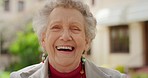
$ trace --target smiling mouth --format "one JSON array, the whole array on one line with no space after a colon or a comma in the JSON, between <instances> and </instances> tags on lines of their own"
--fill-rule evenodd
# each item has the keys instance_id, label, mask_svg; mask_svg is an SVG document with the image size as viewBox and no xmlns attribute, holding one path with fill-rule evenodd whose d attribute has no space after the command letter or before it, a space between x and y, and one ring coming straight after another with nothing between
<instances>
[{"instance_id":1,"label":"smiling mouth","mask_svg":"<svg viewBox=\"0 0 148 78\"><path fill-rule=\"evenodd\" d=\"M56 48L58 51L71 52L75 49L74 48L73 46L56 46Z\"/></svg>"}]
</instances>

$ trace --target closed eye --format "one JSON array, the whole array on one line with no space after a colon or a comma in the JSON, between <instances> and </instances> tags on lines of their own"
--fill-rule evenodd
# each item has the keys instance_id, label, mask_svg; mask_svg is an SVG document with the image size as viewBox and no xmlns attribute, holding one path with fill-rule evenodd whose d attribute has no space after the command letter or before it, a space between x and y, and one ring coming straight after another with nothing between
<instances>
[{"instance_id":1,"label":"closed eye","mask_svg":"<svg viewBox=\"0 0 148 78\"><path fill-rule=\"evenodd\" d=\"M60 25L55 25L50 28L52 31L57 31L61 29Z\"/></svg>"},{"instance_id":2,"label":"closed eye","mask_svg":"<svg viewBox=\"0 0 148 78\"><path fill-rule=\"evenodd\" d=\"M73 28L73 30L81 31L80 30L79 28Z\"/></svg>"},{"instance_id":3,"label":"closed eye","mask_svg":"<svg viewBox=\"0 0 148 78\"><path fill-rule=\"evenodd\" d=\"M81 29L75 26L73 27L71 27L72 32L77 33L78 33L82 30Z\"/></svg>"}]
</instances>

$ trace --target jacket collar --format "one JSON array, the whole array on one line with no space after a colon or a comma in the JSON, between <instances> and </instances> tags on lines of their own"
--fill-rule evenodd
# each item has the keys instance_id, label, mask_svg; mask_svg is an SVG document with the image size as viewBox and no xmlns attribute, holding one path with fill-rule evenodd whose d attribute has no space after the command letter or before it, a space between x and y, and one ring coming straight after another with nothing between
<instances>
[{"instance_id":1,"label":"jacket collar","mask_svg":"<svg viewBox=\"0 0 148 78\"><path fill-rule=\"evenodd\" d=\"M106 74L98 67L91 62L90 63L87 59L85 63L85 67L86 77L89 78L111 78L111 76Z\"/></svg>"},{"instance_id":2,"label":"jacket collar","mask_svg":"<svg viewBox=\"0 0 148 78\"><path fill-rule=\"evenodd\" d=\"M48 56L47 59L43 62L45 63L40 63L41 65L34 68L28 71L24 72L23 72L20 74L22 78L48 78Z\"/></svg>"},{"instance_id":3,"label":"jacket collar","mask_svg":"<svg viewBox=\"0 0 148 78\"><path fill-rule=\"evenodd\" d=\"M41 64L43 64L41 68L35 73L30 76L30 78L48 78L48 56L44 63Z\"/></svg>"},{"instance_id":4,"label":"jacket collar","mask_svg":"<svg viewBox=\"0 0 148 78\"><path fill-rule=\"evenodd\" d=\"M48 56L44 63L41 63L42 65L36 67L28 71L24 72L23 72L20 74L22 78L49 78L48 75ZM91 77L96 78L110 78L110 75L105 74L102 70L101 72L101 69L100 69L92 63L87 60L86 60L85 64L85 68L86 76L88 78L93 78Z\"/></svg>"}]
</instances>

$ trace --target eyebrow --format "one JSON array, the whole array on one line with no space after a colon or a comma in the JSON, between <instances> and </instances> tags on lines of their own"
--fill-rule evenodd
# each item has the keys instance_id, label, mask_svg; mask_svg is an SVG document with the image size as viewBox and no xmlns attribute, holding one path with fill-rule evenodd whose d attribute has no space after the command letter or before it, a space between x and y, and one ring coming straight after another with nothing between
<instances>
[{"instance_id":1,"label":"eyebrow","mask_svg":"<svg viewBox=\"0 0 148 78\"><path fill-rule=\"evenodd\" d=\"M73 22L69 24L81 26L84 25L78 22Z\"/></svg>"},{"instance_id":2,"label":"eyebrow","mask_svg":"<svg viewBox=\"0 0 148 78\"><path fill-rule=\"evenodd\" d=\"M54 24L55 23L61 23L63 22L59 20L55 20L55 22L53 19L51 22L50 20L50 25ZM71 24L82 25L80 26L84 25L79 22L79 21L73 21L69 23Z\"/></svg>"}]
</instances>

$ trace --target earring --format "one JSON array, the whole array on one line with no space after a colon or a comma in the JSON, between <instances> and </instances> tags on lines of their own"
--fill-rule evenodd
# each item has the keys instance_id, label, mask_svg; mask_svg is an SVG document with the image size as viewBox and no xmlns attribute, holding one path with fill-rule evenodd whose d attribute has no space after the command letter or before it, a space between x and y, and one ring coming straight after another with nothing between
<instances>
[{"instance_id":1,"label":"earring","mask_svg":"<svg viewBox=\"0 0 148 78\"><path fill-rule=\"evenodd\" d=\"M85 50L84 50L81 58L82 64L83 66L86 60L85 57Z\"/></svg>"},{"instance_id":2,"label":"earring","mask_svg":"<svg viewBox=\"0 0 148 78\"><path fill-rule=\"evenodd\" d=\"M82 57L85 57L85 49L82 54Z\"/></svg>"},{"instance_id":3,"label":"earring","mask_svg":"<svg viewBox=\"0 0 148 78\"><path fill-rule=\"evenodd\" d=\"M86 60L84 56L81 57L82 66L82 70L80 72L81 75L84 74L85 66L85 62ZM84 50L84 52L85 52L85 51Z\"/></svg>"},{"instance_id":4,"label":"earring","mask_svg":"<svg viewBox=\"0 0 148 78\"><path fill-rule=\"evenodd\" d=\"M46 58L46 56L44 52L42 55L42 62L43 64Z\"/></svg>"}]
</instances>

